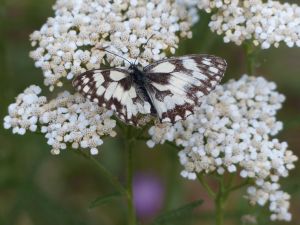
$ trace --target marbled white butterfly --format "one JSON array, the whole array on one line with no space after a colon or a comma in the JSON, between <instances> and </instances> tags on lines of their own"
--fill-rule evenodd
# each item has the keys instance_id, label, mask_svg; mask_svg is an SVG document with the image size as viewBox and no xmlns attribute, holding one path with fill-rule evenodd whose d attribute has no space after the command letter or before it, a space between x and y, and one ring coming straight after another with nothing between
<instances>
[{"instance_id":1,"label":"marbled white butterfly","mask_svg":"<svg viewBox=\"0 0 300 225\"><path fill-rule=\"evenodd\" d=\"M84 96L99 105L115 111L117 116L123 121L137 126L139 115L144 114L151 114L158 117L161 122L167 122L174 123L187 117L192 114L196 105L200 105L202 96L209 94L221 80L226 69L226 61L221 58L209 55L186 55L188 56L169 58L157 61L143 68L139 68L135 63L131 63L128 69L115 68L105 69L104 70L98 69L87 71L77 76L73 82L73 86Z\"/></svg>"}]
</instances>

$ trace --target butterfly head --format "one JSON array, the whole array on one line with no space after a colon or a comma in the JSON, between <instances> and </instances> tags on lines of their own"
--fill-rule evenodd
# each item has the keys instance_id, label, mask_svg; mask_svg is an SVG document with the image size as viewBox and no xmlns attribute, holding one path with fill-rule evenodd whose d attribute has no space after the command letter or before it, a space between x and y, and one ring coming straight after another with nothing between
<instances>
[{"instance_id":1,"label":"butterfly head","mask_svg":"<svg viewBox=\"0 0 300 225\"><path fill-rule=\"evenodd\" d=\"M141 67L140 69L139 66L135 64L130 64L129 68L128 69L130 73L133 73L141 71Z\"/></svg>"}]
</instances>

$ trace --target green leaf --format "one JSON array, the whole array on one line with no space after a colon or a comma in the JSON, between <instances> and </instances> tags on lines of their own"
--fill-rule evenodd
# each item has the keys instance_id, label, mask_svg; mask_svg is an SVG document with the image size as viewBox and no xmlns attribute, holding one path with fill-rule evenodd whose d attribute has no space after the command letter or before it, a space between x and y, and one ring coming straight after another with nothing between
<instances>
[{"instance_id":1,"label":"green leaf","mask_svg":"<svg viewBox=\"0 0 300 225\"><path fill-rule=\"evenodd\" d=\"M108 203L116 199L123 197L123 196L120 192L117 192L110 194L102 196L101 196L97 198L93 201L91 203L89 207L91 209Z\"/></svg>"},{"instance_id":2,"label":"green leaf","mask_svg":"<svg viewBox=\"0 0 300 225\"><path fill-rule=\"evenodd\" d=\"M174 222L174 220L183 218L192 213L193 209L194 209L203 203L203 200L199 200L192 202L178 208L167 212L157 217L152 224L152 225L156 225L167 224L173 222Z\"/></svg>"}]
</instances>

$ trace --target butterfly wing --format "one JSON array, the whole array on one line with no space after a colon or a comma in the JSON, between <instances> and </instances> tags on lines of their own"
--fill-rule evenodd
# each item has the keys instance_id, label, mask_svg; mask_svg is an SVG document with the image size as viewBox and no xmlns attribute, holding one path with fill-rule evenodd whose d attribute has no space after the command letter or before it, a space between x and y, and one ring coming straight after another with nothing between
<instances>
[{"instance_id":1,"label":"butterfly wing","mask_svg":"<svg viewBox=\"0 0 300 225\"><path fill-rule=\"evenodd\" d=\"M144 70L146 77L146 89L152 102L155 107L161 122L169 122L174 123L179 120L184 119L193 113L195 105L199 106L201 104L200 99L201 97L210 93L221 80L226 70L226 61L223 59L218 57L207 55L187 55L189 56L178 57L161 60L145 67Z\"/></svg>"},{"instance_id":2,"label":"butterfly wing","mask_svg":"<svg viewBox=\"0 0 300 225\"><path fill-rule=\"evenodd\" d=\"M144 95L136 89L135 83L133 82L131 77L127 70L117 68L102 70L93 70L87 71L77 76L73 81L73 85L76 89L79 92L85 97L89 99L94 102L98 103L98 105L115 111L117 116L123 121L127 123L137 125L139 113L144 114L149 114L151 111L151 107L150 103L146 100Z\"/></svg>"}]
</instances>

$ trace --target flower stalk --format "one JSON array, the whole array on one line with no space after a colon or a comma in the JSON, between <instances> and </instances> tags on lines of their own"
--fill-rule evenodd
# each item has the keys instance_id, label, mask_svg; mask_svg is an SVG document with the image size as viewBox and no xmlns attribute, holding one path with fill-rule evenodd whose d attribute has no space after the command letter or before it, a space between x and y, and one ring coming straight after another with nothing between
<instances>
[{"instance_id":1,"label":"flower stalk","mask_svg":"<svg viewBox=\"0 0 300 225\"><path fill-rule=\"evenodd\" d=\"M222 192L220 192L217 196L215 200L216 214L216 219L215 224L218 225L222 225L224 220L224 212L225 200Z\"/></svg>"},{"instance_id":2,"label":"flower stalk","mask_svg":"<svg viewBox=\"0 0 300 225\"><path fill-rule=\"evenodd\" d=\"M122 194L128 198L129 198L129 195L127 191L114 175L109 171L96 159L91 155L88 153L87 153L84 151L83 151L80 150L75 152L79 154L82 156L87 159L88 159L94 163L102 175L108 180L109 180L112 185Z\"/></svg>"},{"instance_id":3,"label":"flower stalk","mask_svg":"<svg viewBox=\"0 0 300 225\"><path fill-rule=\"evenodd\" d=\"M201 174L197 174L197 177L199 181L203 187L207 192L210 197L214 199L216 197L216 193L214 193L214 192L208 184L203 177L203 175Z\"/></svg>"},{"instance_id":4,"label":"flower stalk","mask_svg":"<svg viewBox=\"0 0 300 225\"><path fill-rule=\"evenodd\" d=\"M246 58L246 69L248 74L251 75L255 75L256 67L256 60L257 52L254 45L252 43L246 42L245 41L244 47Z\"/></svg>"},{"instance_id":5,"label":"flower stalk","mask_svg":"<svg viewBox=\"0 0 300 225\"><path fill-rule=\"evenodd\" d=\"M128 196L127 200L128 210L128 225L136 225L136 212L134 204L133 189L133 174L134 170L133 165L133 148L135 141L135 137L132 133L132 127L129 126L127 130L127 135L125 141L126 150L127 158L127 190Z\"/></svg>"},{"instance_id":6,"label":"flower stalk","mask_svg":"<svg viewBox=\"0 0 300 225\"><path fill-rule=\"evenodd\" d=\"M226 201L228 196L230 192L230 189L227 189L224 183L224 176L221 176L219 182L219 189L217 195L215 196L215 200L216 218L215 224L218 225L222 225L224 222L224 213Z\"/></svg>"},{"instance_id":7,"label":"flower stalk","mask_svg":"<svg viewBox=\"0 0 300 225\"><path fill-rule=\"evenodd\" d=\"M210 198L214 201L215 207L215 225L223 225L224 223L225 208L226 204L228 198L231 193L244 187L251 184L250 179L247 179L246 181L236 185L233 185L234 176L231 173L227 182L225 182L224 176L219 176L217 177L218 181L218 191L214 192L212 188L207 182L204 177L203 174L197 174L198 181L200 182L202 186L207 192Z\"/></svg>"}]
</instances>

